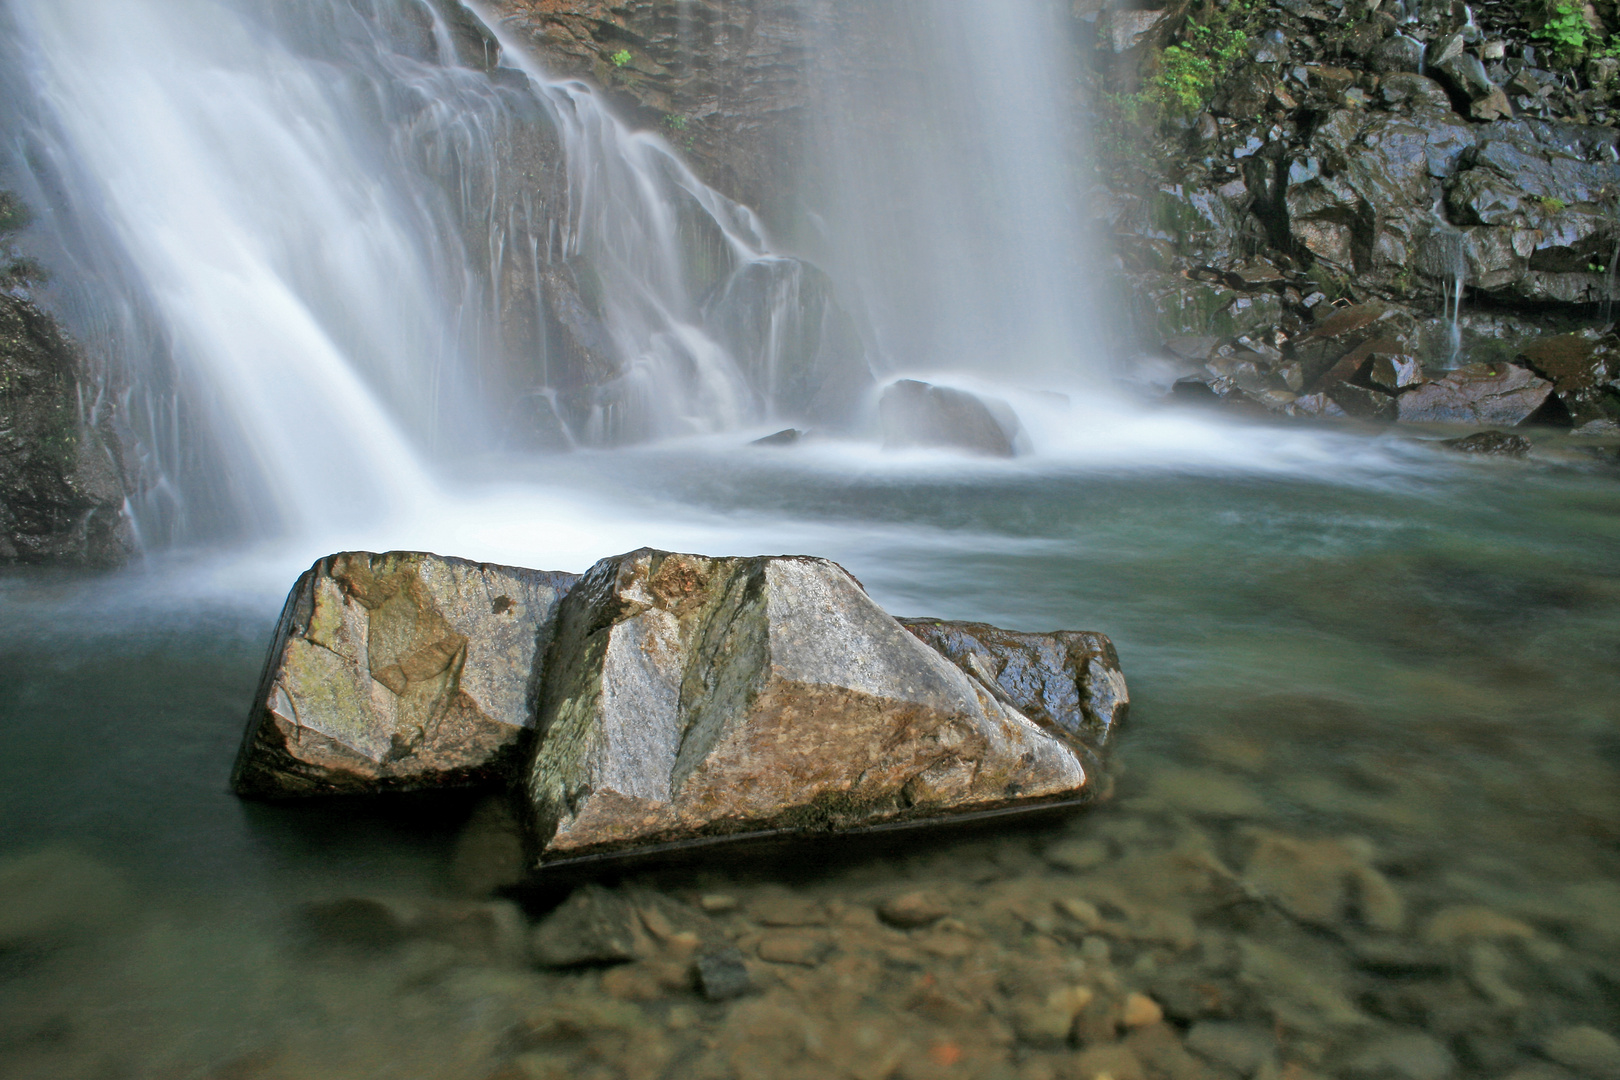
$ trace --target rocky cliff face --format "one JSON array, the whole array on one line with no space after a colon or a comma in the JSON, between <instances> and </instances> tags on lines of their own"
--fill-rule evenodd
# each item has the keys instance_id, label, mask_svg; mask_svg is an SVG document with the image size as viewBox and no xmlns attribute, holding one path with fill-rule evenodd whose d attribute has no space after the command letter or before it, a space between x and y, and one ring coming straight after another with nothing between
<instances>
[{"instance_id":1,"label":"rocky cliff face","mask_svg":"<svg viewBox=\"0 0 1620 1080\"><path fill-rule=\"evenodd\" d=\"M1243 51L1201 109L1150 130L1128 130L1115 104L1166 69L1166 42L1194 50L1209 8L1186 4L1130 12L1089 4L1097 63L1090 89L1107 123L1102 148L1112 228L1135 330L1145 350L1168 355L1221 398L1272 411L1395 417L1395 396L1422 381L1418 370L1475 361L1538 368L1523 352L1539 339L1571 331L1581 336L1583 357L1604 356L1620 227L1620 132L1613 127L1617 63L1594 45L1583 58L1554 48L1535 30L1548 5L1291 0L1249 11ZM1419 374L1398 385L1380 386L1368 374L1376 353ZM1592 398L1576 422L1620 417L1620 399L1611 389ZM1587 11L1589 41L1602 44L1613 5ZM1336 404L1323 394L1346 382L1362 384ZM1353 328L1327 326L1348 307ZM1605 364L1599 384L1618 374Z\"/></svg>"},{"instance_id":2,"label":"rocky cliff face","mask_svg":"<svg viewBox=\"0 0 1620 1080\"><path fill-rule=\"evenodd\" d=\"M80 362L73 345L53 319L29 301L0 292L0 563L79 563L108 566L122 561L132 549L132 536L123 509L125 476L121 448L112 428L111 406L96 407L80 378Z\"/></svg>"},{"instance_id":3,"label":"rocky cliff face","mask_svg":"<svg viewBox=\"0 0 1620 1080\"><path fill-rule=\"evenodd\" d=\"M533 49L554 74L583 78L605 89L617 108L633 123L661 131L688 154L704 180L730 197L762 212L768 221L778 220L797 173L807 90L807 59L814 25L827 17L820 4L786 0L692 0L675 4L664 0L495 0L490 6L508 30Z\"/></svg>"}]
</instances>

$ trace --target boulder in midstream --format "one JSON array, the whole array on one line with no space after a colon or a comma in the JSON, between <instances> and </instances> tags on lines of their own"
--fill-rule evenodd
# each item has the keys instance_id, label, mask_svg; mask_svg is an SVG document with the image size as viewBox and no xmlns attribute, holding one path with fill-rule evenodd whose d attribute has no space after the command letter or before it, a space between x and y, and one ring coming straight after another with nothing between
<instances>
[{"instance_id":1,"label":"boulder in midstream","mask_svg":"<svg viewBox=\"0 0 1620 1080\"><path fill-rule=\"evenodd\" d=\"M937 386L916 380L903 379L886 386L879 401L885 448L953 448L994 457L1012 457L1018 454L1027 438L1016 415L1007 403L954 388Z\"/></svg>"},{"instance_id":2,"label":"boulder in midstream","mask_svg":"<svg viewBox=\"0 0 1620 1080\"><path fill-rule=\"evenodd\" d=\"M710 558L644 549L597 563L561 604L539 712L541 736L527 772L526 789L542 865L585 856L643 850L665 843L762 833L833 831L1090 797L1093 783L1077 751L915 637L874 603L855 579L831 561L805 557Z\"/></svg>"},{"instance_id":3,"label":"boulder in midstream","mask_svg":"<svg viewBox=\"0 0 1620 1080\"><path fill-rule=\"evenodd\" d=\"M349 552L323 558L298 579L283 610L232 775L232 787L241 796L278 797L486 785L509 779L520 763L532 722L533 685L558 603L576 575L492 565L416 552Z\"/></svg>"}]
</instances>

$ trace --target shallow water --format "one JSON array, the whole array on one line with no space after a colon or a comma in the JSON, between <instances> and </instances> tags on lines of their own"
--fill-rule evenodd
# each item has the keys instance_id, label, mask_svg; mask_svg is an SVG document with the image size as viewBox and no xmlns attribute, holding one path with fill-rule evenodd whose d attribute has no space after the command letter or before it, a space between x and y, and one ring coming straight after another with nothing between
<instances>
[{"instance_id":1,"label":"shallow water","mask_svg":"<svg viewBox=\"0 0 1620 1080\"><path fill-rule=\"evenodd\" d=\"M1594 457L1549 446L1531 463L1455 458L1397 439L1260 430L1245 435L1257 468L1175 453L1136 467L1068 455L992 466L927 456L874 459L868 448L832 445L763 452L715 442L502 465L507 480L364 535L234 554L179 552L115 576L9 570L0 584L0 1075L21 1077L954 1076L1231 1076L1502 1076L1569 1057L1570 1024L1620 1033L1620 474ZM690 903L717 894L702 932L734 941L749 959L756 992L732 1002L710 1003L689 988L690 941L650 937L644 959L609 971L543 972L485 945L419 939L362 950L310 935L302 904L352 895L451 896L450 851L468 806L423 803L391 816L353 807L283 809L239 804L225 782L281 594L301 564L345 543L411 547L566 570L644 543L715 553L807 552L839 559L891 612L986 620L1018 629L1100 629L1114 638L1135 698L1114 801L1059 821L946 838L917 833L882 849L679 868L623 884ZM931 928L895 930L872 913L885 897L923 887L951 911ZM1169 1026L1124 1026L1126 994L1145 992L1168 1014Z\"/></svg>"}]
</instances>

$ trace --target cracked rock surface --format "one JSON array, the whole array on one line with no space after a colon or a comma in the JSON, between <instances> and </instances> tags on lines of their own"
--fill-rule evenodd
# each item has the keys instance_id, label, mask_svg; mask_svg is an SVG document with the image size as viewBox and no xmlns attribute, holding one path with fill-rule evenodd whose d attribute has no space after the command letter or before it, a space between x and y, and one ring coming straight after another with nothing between
<instances>
[{"instance_id":1,"label":"cracked rock surface","mask_svg":"<svg viewBox=\"0 0 1620 1080\"><path fill-rule=\"evenodd\" d=\"M1090 795L1090 778L1075 749L925 644L877 606L847 572L829 561L805 557L710 558L644 549L596 563L561 604L539 712L541 737L525 778L543 862L707 837L791 830L835 830Z\"/></svg>"},{"instance_id":2,"label":"cracked rock surface","mask_svg":"<svg viewBox=\"0 0 1620 1080\"><path fill-rule=\"evenodd\" d=\"M281 617L231 781L238 795L274 797L485 785L511 773L533 725L532 694L557 605L576 575L486 564L416 552L351 552L320 559L294 586Z\"/></svg>"}]
</instances>

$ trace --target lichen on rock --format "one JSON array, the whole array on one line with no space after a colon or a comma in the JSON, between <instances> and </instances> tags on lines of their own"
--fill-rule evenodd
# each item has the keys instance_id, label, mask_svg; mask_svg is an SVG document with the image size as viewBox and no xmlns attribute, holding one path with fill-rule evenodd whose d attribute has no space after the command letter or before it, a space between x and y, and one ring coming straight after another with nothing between
<instances>
[{"instance_id":1,"label":"lichen on rock","mask_svg":"<svg viewBox=\"0 0 1620 1080\"><path fill-rule=\"evenodd\" d=\"M268 797L477 785L499 780L514 768L532 725L532 696L555 608L575 576L406 552L377 555L353 551L324 558L298 579L284 609L231 781L238 794Z\"/></svg>"},{"instance_id":2,"label":"lichen on rock","mask_svg":"<svg viewBox=\"0 0 1620 1080\"><path fill-rule=\"evenodd\" d=\"M543 863L681 841L778 831L819 832L1085 797L1091 793L1090 778L1076 751L927 646L879 608L847 572L825 560L804 557L710 558L644 549L597 563L562 604L540 709L541 737L525 778Z\"/></svg>"}]
</instances>

